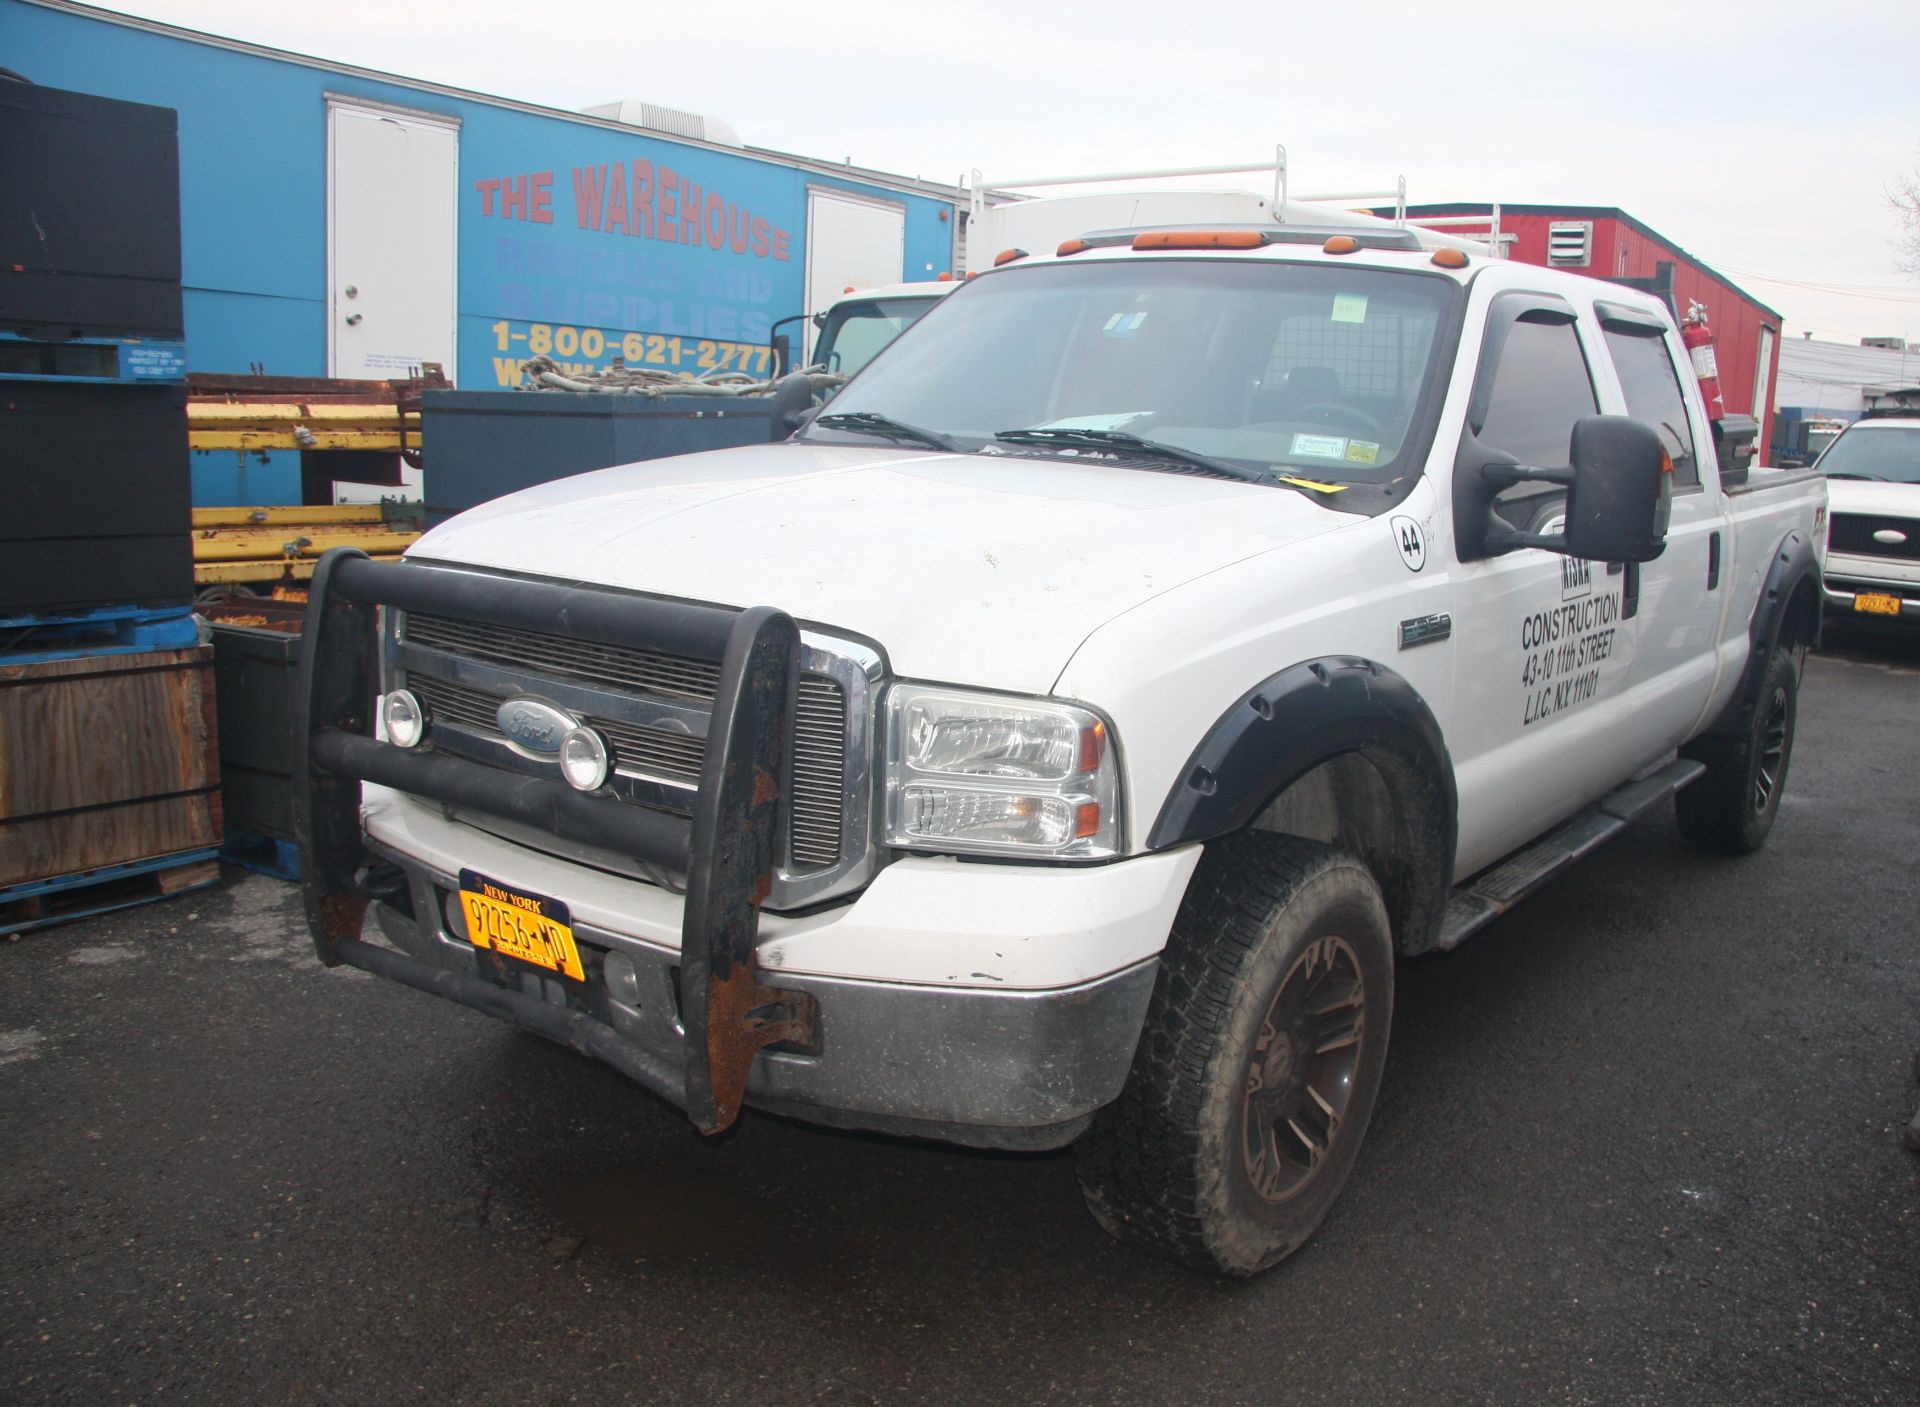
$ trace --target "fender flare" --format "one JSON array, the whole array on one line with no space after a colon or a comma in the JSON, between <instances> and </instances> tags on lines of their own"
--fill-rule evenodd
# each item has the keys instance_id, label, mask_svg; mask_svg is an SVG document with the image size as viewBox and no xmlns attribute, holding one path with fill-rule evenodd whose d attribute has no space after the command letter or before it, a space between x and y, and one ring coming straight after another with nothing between
<instances>
[{"instance_id":1,"label":"fender flare","mask_svg":"<svg viewBox=\"0 0 1920 1407\"><path fill-rule=\"evenodd\" d=\"M1787 626L1791 606L1801 585L1811 579L1814 587L1814 633L1819 631L1820 572L1810 536L1798 528L1789 531L1776 545L1749 626L1750 653L1737 690L1713 722L1703 732L1703 736L1743 735L1763 685L1768 663Z\"/></svg>"},{"instance_id":2,"label":"fender flare","mask_svg":"<svg viewBox=\"0 0 1920 1407\"><path fill-rule=\"evenodd\" d=\"M1439 724L1425 700L1404 677L1372 660L1353 656L1330 656L1291 665L1248 691L1217 719L1191 754L1146 839L1151 851L1213 839L1249 826L1284 789L1320 765L1341 755L1366 752L1425 782L1429 800L1412 804L1418 820L1408 824L1408 877L1402 886L1403 938L1415 948L1438 921L1451 885L1458 830L1458 795L1452 764Z\"/></svg>"}]
</instances>

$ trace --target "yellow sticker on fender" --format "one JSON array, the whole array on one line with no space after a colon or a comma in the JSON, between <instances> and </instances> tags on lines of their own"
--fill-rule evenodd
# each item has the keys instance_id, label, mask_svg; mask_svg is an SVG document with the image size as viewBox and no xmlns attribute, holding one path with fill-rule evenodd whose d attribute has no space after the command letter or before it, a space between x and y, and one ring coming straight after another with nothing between
<instances>
[{"instance_id":1,"label":"yellow sticker on fender","mask_svg":"<svg viewBox=\"0 0 1920 1407\"><path fill-rule=\"evenodd\" d=\"M584 982L584 972L571 928L569 910L562 902L515 889L463 868L459 873L461 906L470 943Z\"/></svg>"}]
</instances>

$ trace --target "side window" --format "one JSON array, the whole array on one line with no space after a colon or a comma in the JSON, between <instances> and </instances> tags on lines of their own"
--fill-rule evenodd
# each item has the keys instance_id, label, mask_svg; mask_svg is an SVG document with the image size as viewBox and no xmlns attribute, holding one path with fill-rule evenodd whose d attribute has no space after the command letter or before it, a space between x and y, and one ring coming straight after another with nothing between
<instances>
[{"instance_id":1,"label":"side window","mask_svg":"<svg viewBox=\"0 0 1920 1407\"><path fill-rule=\"evenodd\" d=\"M1541 467L1567 467L1570 462L1570 441L1574 421L1597 412L1597 400L1574 324L1562 320L1536 321L1525 315L1512 325L1495 367L1481 420L1471 427L1483 446L1512 454L1519 463Z\"/></svg>"},{"instance_id":2,"label":"side window","mask_svg":"<svg viewBox=\"0 0 1920 1407\"><path fill-rule=\"evenodd\" d=\"M1483 449L1508 453L1520 464L1546 468L1568 467L1573 423L1597 412L1596 394L1575 326L1565 317L1545 311L1524 313L1507 326L1494 363L1481 369L1484 384L1475 389L1468 429ZM1501 491L1494 501L1494 512L1516 531L1542 531L1564 507L1564 491L1551 485L1524 482Z\"/></svg>"},{"instance_id":3,"label":"side window","mask_svg":"<svg viewBox=\"0 0 1920 1407\"><path fill-rule=\"evenodd\" d=\"M1697 487L1700 481L1692 433L1678 376L1664 338L1658 330L1607 324L1604 331L1605 342L1621 384L1629 415L1655 429L1673 462L1674 488L1679 489Z\"/></svg>"}]
</instances>

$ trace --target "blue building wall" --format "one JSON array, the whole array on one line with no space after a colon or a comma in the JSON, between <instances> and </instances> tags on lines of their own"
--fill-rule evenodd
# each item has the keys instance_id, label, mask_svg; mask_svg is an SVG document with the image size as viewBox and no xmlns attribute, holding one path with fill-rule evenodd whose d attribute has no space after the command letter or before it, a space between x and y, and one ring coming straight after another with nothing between
<instances>
[{"instance_id":1,"label":"blue building wall","mask_svg":"<svg viewBox=\"0 0 1920 1407\"><path fill-rule=\"evenodd\" d=\"M6 65L37 83L173 108L179 113L184 304L190 370L320 376L326 374L326 93L377 101L460 119L456 382L469 390L514 384L518 362L536 350L582 368L615 357L683 370L760 366L769 323L803 311L807 187L832 186L899 203L906 208L905 278L926 278L951 268L952 208L944 201L789 165L284 59L253 54L13 0L0 0L0 51ZM240 464L232 454L195 454L196 504L298 502L298 457L277 455Z\"/></svg>"}]
</instances>

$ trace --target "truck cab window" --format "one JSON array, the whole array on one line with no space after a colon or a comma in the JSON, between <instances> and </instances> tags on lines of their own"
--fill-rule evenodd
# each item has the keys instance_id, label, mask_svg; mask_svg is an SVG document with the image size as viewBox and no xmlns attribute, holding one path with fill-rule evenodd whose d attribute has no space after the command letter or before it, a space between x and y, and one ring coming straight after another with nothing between
<instances>
[{"instance_id":1,"label":"truck cab window","mask_svg":"<svg viewBox=\"0 0 1920 1407\"><path fill-rule=\"evenodd\" d=\"M1484 447L1511 454L1518 463L1539 467L1568 467L1572 429L1577 419L1597 413L1597 397L1574 324L1560 319L1538 320L1524 314L1509 326L1495 366L1481 374L1492 376L1483 402L1484 413L1470 429ZM1494 510L1514 527L1524 531L1539 531L1564 503L1564 492L1551 486L1521 483L1500 493Z\"/></svg>"},{"instance_id":2,"label":"truck cab window","mask_svg":"<svg viewBox=\"0 0 1920 1407\"><path fill-rule=\"evenodd\" d=\"M1544 467L1567 467L1573 422L1598 411L1595 393L1575 327L1571 323L1534 321L1524 318L1514 322L1495 368L1483 422L1473 428L1484 445L1511 453L1520 463Z\"/></svg>"},{"instance_id":3,"label":"truck cab window","mask_svg":"<svg viewBox=\"0 0 1920 1407\"><path fill-rule=\"evenodd\" d=\"M1700 481L1692 433L1678 377L1664 338L1658 330L1608 326L1604 330L1605 343L1621 384L1629 415L1657 430L1672 460L1675 489L1696 488Z\"/></svg>"}]
</instances>

